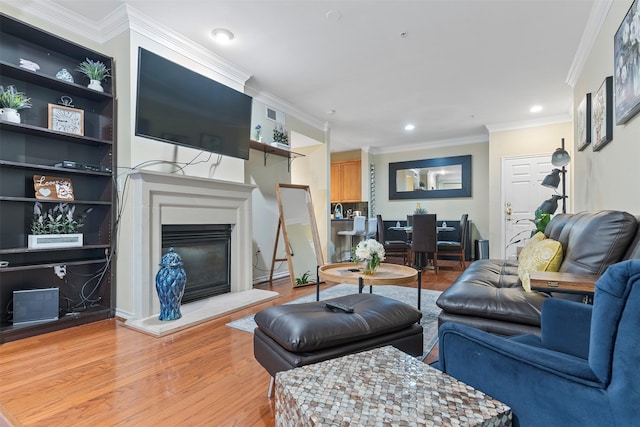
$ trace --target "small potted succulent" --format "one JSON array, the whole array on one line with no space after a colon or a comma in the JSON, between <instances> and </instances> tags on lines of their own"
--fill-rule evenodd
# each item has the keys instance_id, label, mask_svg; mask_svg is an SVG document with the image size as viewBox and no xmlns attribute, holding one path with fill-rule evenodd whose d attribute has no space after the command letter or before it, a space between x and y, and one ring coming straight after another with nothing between
<instances>
[{"instance_id":1,"label":"small potted succulent","mask_svg":"<svg viewBox=\"0 0 640 427\"><path fill-rule=\"evenodd\" d=\"M297 286L308 285L309 283L310 272L308 271L306 271L302 276L295 279L296 285Z\"/></svg>"},{"instance_id":2,"label":"small potted succulent","mask_svg":"<svg viewBox=\"0 0 640 427\"><path fill-rule=\"evenodd\" d=\"M20 123L20 115L17 111L22 109L31 108L31 99L27 97L25 93L17 91L14 85L9 85L6 89L0 85L0 119L9 122Z\"/></svg>"},{"instance_id":3,"label":"small potted succulent","mask_svg":"<svg viewBox=\"0 0 640 427\"><path fill-rule=\"evenodd\" d=\"M87 57L86 60L80 63L76 70L79 71L90 79L89 88L102 92L105 92L101 84L102 81L111 76L110 71L103 62L99 61L93 61Z\"/></svg>"}]
</instances>

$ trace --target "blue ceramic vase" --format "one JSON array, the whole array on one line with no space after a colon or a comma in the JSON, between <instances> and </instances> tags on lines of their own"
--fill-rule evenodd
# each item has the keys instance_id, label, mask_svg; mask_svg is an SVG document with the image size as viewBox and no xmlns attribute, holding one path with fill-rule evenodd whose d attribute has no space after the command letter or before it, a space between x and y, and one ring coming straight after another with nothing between
<instances>
[{"instance_id":1,"label":"blue ceramic vase","mask_svg":"<svg viewBox=\"0 0 640 427\"><path fill-rule=\"evenodd\" d=\"M186 272L182 267L183 263L180 255L174 252L174 248L172 246L167 253L162 258L160 265L161 267L156 276L156 288L160 303L160 311L159 320L164 321L176 320L182 317L180 310L181 301L183 296L186 283Z\"/></svg>"}]
</instances>

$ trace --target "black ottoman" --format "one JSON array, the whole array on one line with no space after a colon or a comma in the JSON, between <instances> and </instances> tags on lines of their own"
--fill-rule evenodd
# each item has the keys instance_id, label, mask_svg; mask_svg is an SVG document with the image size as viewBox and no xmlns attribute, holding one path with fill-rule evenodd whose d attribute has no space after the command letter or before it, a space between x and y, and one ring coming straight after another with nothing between
<instances>
[{"instance_id":1,"label":"black ottoman","mask_svg":"<svg viewBox=\"0 0 640 427\"><path fill-rule=\"evenodd\" d=\"M270 397L274 376L278 372L350 354L388 345L392 345L402 351L414 356L423 355L423 327L418 323L423 313L409 305L393 299L373 294L354 294L322 301L297 304L288 304L267 308L254 315L257 326L254 332L254 354L257 361L268 371L272 378L269 393ZM325 303L331 301L339 302L354 308L354 313L335 312L327 308Z\"/></svg>"}]
</instances>

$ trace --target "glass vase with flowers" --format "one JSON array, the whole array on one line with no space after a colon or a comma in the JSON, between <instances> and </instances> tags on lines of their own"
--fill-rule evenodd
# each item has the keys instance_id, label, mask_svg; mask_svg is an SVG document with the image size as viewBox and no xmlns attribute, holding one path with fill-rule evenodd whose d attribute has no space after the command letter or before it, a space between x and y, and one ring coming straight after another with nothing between
<instances>
[{"instance_id":1,"label":"glass vase with flowers","mask_svg":"<svg viewBox=\"0 0 640 427\"><path fill-rule=\"evenodd\" d=\"M367 239L358 243L354 251L354 258L355 262L364 264L361 269L363 274L372 275L374 274L375 270L385 258L385 251L383 245L374 239Z\"/></svg>"}]
</instances>

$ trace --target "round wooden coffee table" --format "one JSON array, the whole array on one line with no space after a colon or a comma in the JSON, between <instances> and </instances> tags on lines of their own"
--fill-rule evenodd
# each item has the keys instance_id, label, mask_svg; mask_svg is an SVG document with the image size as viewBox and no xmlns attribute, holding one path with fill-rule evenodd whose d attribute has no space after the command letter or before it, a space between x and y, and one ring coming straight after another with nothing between
<instances>
[{"instance_id":1,"label":"round wooden coffee table","mask_svg":"<svg viewBox=\"0 0 640 427\"><path fill-rule=\"evenodd\" d=\"M358 284L360 294L365 286L407 284L417 280L418 286L418 293L417 306L420 310L421 290L421 275L419 271L413 268L407 266L387 263L381 263L375 271L373 275L366 275L361 272L357 264L350 262L345 263L326 264L318 268L318 274L320 279L331 282L353 284ZM317 290L319 291L319 282ZM316 297L319 298L319 293Z\"/></svg>"}]
</instances>

